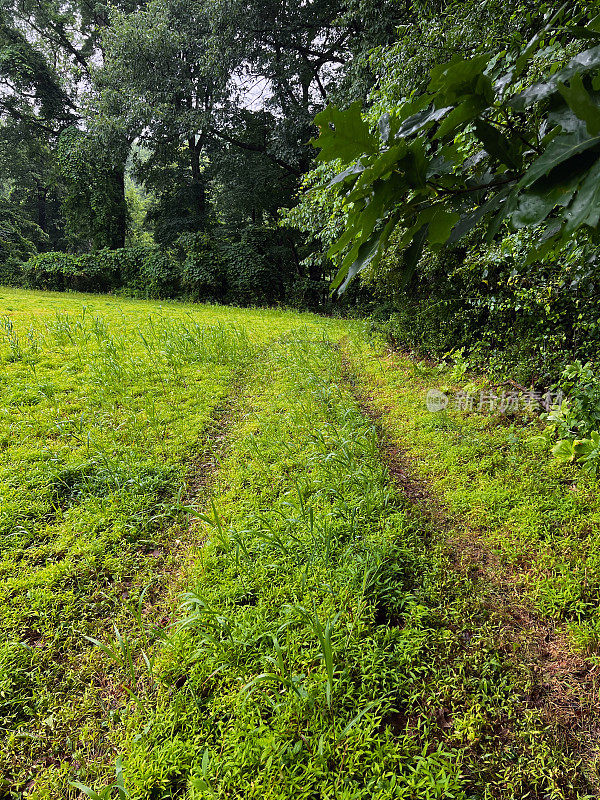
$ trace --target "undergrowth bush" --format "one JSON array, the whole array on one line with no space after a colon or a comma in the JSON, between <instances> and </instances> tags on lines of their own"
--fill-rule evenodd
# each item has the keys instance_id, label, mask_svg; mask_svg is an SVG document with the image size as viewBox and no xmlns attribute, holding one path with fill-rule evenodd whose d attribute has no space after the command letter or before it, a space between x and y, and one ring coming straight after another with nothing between
<instances>
[{"instance_id":1,"label":"undergrowth bush","mask_svg":"<svg viewBox=\"0 0 600 800\"><path fill-rule=\"evenodd\" d=\"M209 300L218 301L222 299L226 290L227 280L225 262L220 248L213 238L205 232L190 234L184 234L180 236L177 242L179 257L182 262L182 285L185 292L190 298L197 300Z\"/></svg>"},{"instance_id":2,"label":"undergrowth bush","mask_svg":"<svg viewBox=\"0 0 600 800\"><path fill-rule=\"evenodd\" d=\"M286 301L286 291L293 281L295 272L292 253L282 242L279 232L260 225L247 225L239 238L228 240L224 242L222 251L226 266L227 284L226 301L242 305L259 304L271 304Z\"/></svg>"},{"instance_id":3,"label":"undergrowth bush","mask_svg":"<svg viewBox=\"0 0 600 800\"><path fill-rule=\"evenodd\" d=\"M106 248L90 253L76 254L53 251L34 255L21 266L7 263L5 269L0 266L0 283L22 285L27 288L60 291L107 292L118 291L138 297L156 299L183 296L199 301L219 302L244 306L284 304L300 308L318 309L330 305L326 281L310 279L299 271L292 245L279 230L261 225L248 225L240 231L216 230L181 234L170 247L138 246L110 250Z\"/></svg>"},{"instance_id":4,"label":"undergrowth bush","mask_svg":"<svg viewBox=\"0 0 600 800\"><path fill-rule=\"evenodd\" d=\"M494 374L546 387L557 380L565 366L578 358L586 361L600 354L600 333L595 296L600 270L589 258L590 254L581 247L566 261L547 259L542 263L526 264L526 254L530 245L526 234L519 232L505 236L503 240L489 248L483 248L475 235L464 247L449 247L437 253L427 252L419 264L419 270L405 287L393 277L403 272L401 258L392 245L377 273L367 278L379 301L371 317L372 327L403 348L438 358L455 349L464 348L473 365L489 367Z\"/></svg>"},{"instance_id":5,"label":"undergrowth bush","mask_svg":"<svg viewBox=\"0 0 600 800\"><path fill-rule=\"evenodd\" d=\"M110 292L121 288L133 295L152 298L174 297L179 293L180 281L178 264L170 252L151 247L130 247L118 249L105 248L94 252L79 255L54 251L35 255L22 265L22 282L28 288L61 291Z\"/></svg>"},{"instance_id":6,"label":"undergrowth bush","mask_svg":"<svg viewBox=\"0 0 600 800\"><path fill-rule=\"evenodd\" d=\"M583 469L593 475L597 474L600 463L600 385L597 378L597 370L591 362L576 361L565 368L558 386L560 392L559 401L545 416L547 424L541 436L532 437L531 441L541 441L547 444L559 439L552 449L553 455L562 463L578 461Z\"/></svg>"},{"instance_id":7,"label":"undergrowth bush","mask_svg":"<svg viewBox=\"0 0 600 800\"><path fill-rule=\"evenodd\" d=\"M121 263L127 251L103 249L94 253L78 255L55 251L37 254L28 260L22 267L24 284L27 288L38 289L107 292L121 285Z\"/></svg>"},{"instance_id":8,"label":"undergrowth bush","mask_svg":"<svg viewBox=\"0 0 600 800\"><path fill-rule=\"evenodd\" d=\"M19 287L23 282L23 273L20 259L8 258L7 260L0 262L0 285Z\"/></svg>"}]
</instances>

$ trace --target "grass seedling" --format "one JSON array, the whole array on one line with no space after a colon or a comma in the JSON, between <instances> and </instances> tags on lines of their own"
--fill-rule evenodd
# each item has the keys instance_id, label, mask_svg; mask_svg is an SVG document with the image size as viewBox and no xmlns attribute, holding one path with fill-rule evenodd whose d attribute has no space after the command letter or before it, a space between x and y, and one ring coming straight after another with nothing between
<instances>
[{"instance_id":1,"label":"grass seedling","mask_svg":"<svg viewBox=\"0 0 600 800\"><path fill-rule=\"evenodd\" d=\"M97 792L89 787L77 781L71 781L70 785L83 793L93 800L112 800L115 789L118 800L128 800L131 796L125 787L122 768L122 760L120 756L116 761L116 778L114 783L101 789Z\"/></svg>"},{"instance_id":2,"label":"grass seedling","mask_svg":"<svg viewBox=\"0 0 600 800\"><path fill-rule=\"evenodd\" d=\"M136 667L134 656L134 646L126 633L124 636L114 623L115 638L108 645L95 638L86 636L83 637L101 650L109 660L113 662L124 675L130 686L124 684L123 687L138 706L143 707L143 703L133 688L137 683Z\"/></svg>"},{"instance_id":3,"label":"grass seedling","mask_svg":"<svg viewBox=\"0 0 600 800\"><path fill-rule=\"evenodd\" d=\"M321 654L326 670L326 696L328 708L331 712L335 669L332 637L339 614L333 619L327 619L324 626L321 621L316 607L316 603L313 598L313 612L312 614L304 608L300 606L295 606L295 611L301 615L311 626L317 638Z\"/></svg>"}]
</instances>

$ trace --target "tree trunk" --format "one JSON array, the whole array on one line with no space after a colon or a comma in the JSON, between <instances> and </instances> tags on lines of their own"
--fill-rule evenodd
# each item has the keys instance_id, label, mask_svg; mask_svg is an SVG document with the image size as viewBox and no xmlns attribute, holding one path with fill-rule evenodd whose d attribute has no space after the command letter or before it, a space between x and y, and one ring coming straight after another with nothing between
<instances>
[{"instance_id":1,"label":"tree trunk","mask_svg":"<svg viewBox=\"0 0 600 800\"><path fill-rule=\"evenodd\" d=\"M113 177L115 188L116 203L115 210L115 216L111 246L113 249L125 247L127 229L128 213L127 204L125 194L125 165L120 166L114 170Z\"/></svg>"},{"instance_id":2,"label":"tree trunk","mask_svg":"<svg viewBox=\"0 0 600 800\"><path fill-rule=\"evenodd\" d=\"M37 183L37 222L40 228L46 233L48 232L47 223L47 195L48 189L40 183Z\"/></svg>"}]
</instances>

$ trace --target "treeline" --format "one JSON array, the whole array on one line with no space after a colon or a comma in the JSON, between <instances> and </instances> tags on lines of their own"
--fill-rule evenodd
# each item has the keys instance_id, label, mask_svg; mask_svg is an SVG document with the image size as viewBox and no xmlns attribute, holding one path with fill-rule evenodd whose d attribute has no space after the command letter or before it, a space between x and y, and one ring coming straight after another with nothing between
<instances>
[{"instance_id":1,"label":"treeline","mask_svg":"<svg viewBox=\"0 0 600 800\"><path fill-rule=\"evenodd\" d=\"M368 57L371 48L394 41L396 28L415 13L409 5L369 0L319 0L305 4L249 0L149 0L119 0L109 6L80 0L9 0L0 10L0 281L53 288L125 289L155 297L177 294L229 302L321 305L332 266L323 259L306 260L311 248L293 226L282 226L280 210L296 204L300 178L311 166L315 150L309 145L315 114L331 100L365 99L374 79Z\"/></svg>"},{"instance_id":2,"label":"treeline","mask_svg":"<svg viewBox=\"0 0 600 800\"><path fill-rule=\"evenodd\" d=\"M572 359L600 359L600 326L598 322L598 180L583 184L600 153L600 18L596 4L489 0L317 0L304 4L250 0L120 0L108 8L77 0L10 0L0 11L0 282L39 288L121 291L145 297L182 297L240 304L283 304L322 310L341 303L371 315L374 326L402 346L440 358L452 351L530 382L547 386ZM530 107L512 108L501 91L524 93L541 85ZM338 272L338 285L357 275L341 299L329 291ZM552 155L572 136L573 160ZM530 181L528 169L548 151L548 162ZM486 214L499 219L489 234ZM578 67L567 66L585 50Z\"/></svg>"}]
</instances>

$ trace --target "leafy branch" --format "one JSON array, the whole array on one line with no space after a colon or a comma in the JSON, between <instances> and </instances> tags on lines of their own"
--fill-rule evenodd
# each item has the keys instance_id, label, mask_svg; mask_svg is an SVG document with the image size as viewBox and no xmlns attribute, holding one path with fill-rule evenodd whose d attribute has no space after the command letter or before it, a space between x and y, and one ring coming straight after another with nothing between
<instances>
[{"instance_id":1,"label":"leafy branch","mask_svg":"<svg viewBox=\"0 0 600 800\"><path fill-rule=\"evenodd\" d=\"M485 227L485 240L491 243L506 222L513 229L529 227L539 232L539 244L528 253L528 263L552 249L561 250L579 230L596 231L600 218L600 19L570 18L566 5L557 11L523 50L504 55L484 53L466 59L459 56L431 70L427 88L379 119L376 134L362 115L359 102L342 111L331 105L315 118L321 135L312 142L320 150L319 161L341 162L344 167L327 184L342 196L347 215L346 228L327 254L341 265L331 288L342 293L356 275L379 260L395 227L405 230L397 244L403 250L406 275L411 275L426 245L436 249L461 239L478 226ZM562 69L523 89L525 72L551 37L560 37L564 47L581 38L580 29L585 28L585 41L594 45L576 55Z\"/></svg>"}]
</instances>

